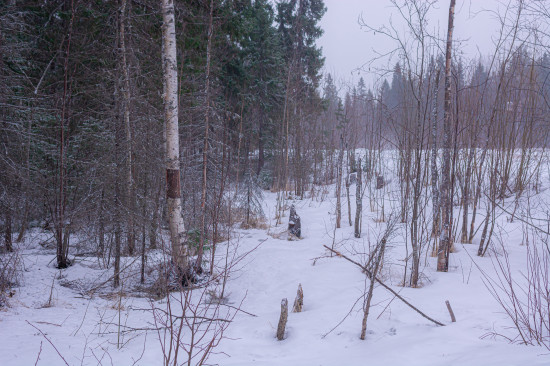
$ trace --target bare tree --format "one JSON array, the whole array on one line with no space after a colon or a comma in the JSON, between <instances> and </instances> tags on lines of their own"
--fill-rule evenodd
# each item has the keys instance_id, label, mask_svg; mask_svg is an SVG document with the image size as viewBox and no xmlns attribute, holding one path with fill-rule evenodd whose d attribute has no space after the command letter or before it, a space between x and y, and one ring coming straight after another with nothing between
<instances>
[{"instance_id":1,"label":"bare tree","mask_svg":"<svg viewBox=\"0 0 550 366\"><path fill-rule=\"evenodd\" d=\"M343 167L344 147L343 138L343 134L340 137L340 148L338 158L337 174L336 191L336 228L341 228L341 191L342 185Z\"/></svg>"},{"instance_id":2,"label":"bare tree","mask_svg":"<svg viewBox=\"0 0 550 366\"><path fill-rule=\"evenodd\" d=\"M437 150L437 135L438 113L438 104L437 102L439 91L440 68L438 67L435 78L432 106L432 126L431 135L432 143L431 166L432 201L433 213L432 223L433 222L432 234L435 238L440 235L440 214L439 191L438 177L437 160L438 155Z\"/></svg>"},{"instance_id":3,"label":"bare tree","mask_svg":"<svg viewBox=\"0 0 550 366\"><path fill-rule=\"evenodd\" d=\"M362 185L362 161L359 157L357 166L356 195L356 204L355 223L354 234L356 238L361 238L361 226L362 206L362 202L363 196L361 191Z\"/></svg>"},{"instance_id":4,"label":"bare tree","mask_svg":"<svg viewBox=\"0 0 550 366\"><path fill-rule=\"evenodd\" d=\"M210 78L211 58L212 48L213 26L213 21L214 1L210 0L209 23L207 41L205 83L205 116L204 139L202 162L202 181L201 204L201 223L199 244L198 251L198 256L196 266L196 270L200 272L201 268L204 246L207 228L206 227L207 182L209 137L210 121Z\"/></svg>"},{"instance_id":5,"label":"bare tree","mask_svg":"<svg viewBox=\"0 0 550 366\"><path fill-rule=\"evenodd\" d=\"M126 143L126 154L125 158L126 166L126 190L125 199L127 214L126 213L127 229L127 248L130 255L133 255L135 247L134 216L135 201L134 196L133 162L132 143L132 128L130 118L130 83L129 66L127 58L127 54L126 37L127 39L126 24L128 19L127 12L127 0L121 0L119 14L120 12L119 27L120 61L123 80L121 84L122 90L123 119Z\"/></svg>"},{"instance_id":6,"label":"bare tree","mask_svg":"<svg viewBox=\"0 0 550 366\"><path fill-rule=\"evenodd\" d=\"M451 63L453 24L454 22L454 12L456 0L450 0L446 51L445 72L445 89L444 112L444 129L442 178L441 187L441 217L442 229L438 252L437 271L447 272L448 268L449 255L451 236L451 227L452 223L450 221L452 206L450 194L451 174L450 170L451 166L451 156L450 156L452 140L451 131Z\"/></svg>"}]
</instances>

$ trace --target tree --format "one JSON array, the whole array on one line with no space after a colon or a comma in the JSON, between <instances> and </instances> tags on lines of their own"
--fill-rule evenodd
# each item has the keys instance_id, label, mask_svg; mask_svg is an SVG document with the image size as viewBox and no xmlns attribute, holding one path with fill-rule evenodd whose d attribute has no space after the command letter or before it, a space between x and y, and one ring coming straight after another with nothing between
<instances>
[{"instance_id":1,"label":"tree","mask_svg":"<svg viewBox=\"0 0 550 366\"><path fill-rule=\"evenodd\" d=\"M284 67L282 46L276 30L273 24L275 19L273 10L267 0L256 0L248 12L246 18L246 37L243 37L243 64L247 69L245 76L249 91L244 94L250 106L249 118L255 122L254 131L257 136L258 158L256 173L259 175L264 167L266 158L265 147L272 147L275 140L275 131L273 122L276 118L276 113L280 113L279 109L284 92L283 87L283 73Z\"/></svg>"},{"instance_id":2,"label":"tree","mask_svg":"<svg viewBox=\"0 0 550 366\"><path fill-rule=\"evenodd\" d=\"M454 12L456 0L450 0L448 24L448 29L446 49L445 70L445 88L444 111L443 160L441 190L441 222L442 226L441 235L438 251L437 271L447 272L448 268L451 237L451 216L452 204L450 195L451 189L451 154L451 146L452 142L451 129L451 64L452 40L454 17Z\"/></svg>"},{"instance_id":3,"label":"tree","mask_svg":"<svg viewBox=\"0 0 550 366\"><path fill-rule=\"evenodd\" d=\"M307 170L306 163L303 153L303 146L305 145L304 122L308 113L307 106L316 105L318 101L317 89L320 81L320 70L324 62L320 48L315 44L315 40L321 36L323 32L318 23L326 11L323 0L285 0L277 3L277 21L279 25L279 33L286 58L286 72L285 97L281 133L284 137L284 144L281 150L281 160L282 164L279 168L279 187L285 189L289 178L289 162L291 157L294 168L295 190L297 195L303 196Z\"/></svg>"},{"instance_id":4,"label":"tree","mask_svg":"<svg viewBox=\"0 0 550 366\"><path fill-rule=\"evenodd\" d=\"M167 199L172 255L172 260L179 271L186 271L188 263L188 253L184 243L185 228L182 215L180 179L180 157L178 115L177 61L176 54L176 36L173 0L162 0L162 15L163 19L162 34L162 55L164 90L164 107L166 138L166 165Z\"/></svg>"}]
</instances>

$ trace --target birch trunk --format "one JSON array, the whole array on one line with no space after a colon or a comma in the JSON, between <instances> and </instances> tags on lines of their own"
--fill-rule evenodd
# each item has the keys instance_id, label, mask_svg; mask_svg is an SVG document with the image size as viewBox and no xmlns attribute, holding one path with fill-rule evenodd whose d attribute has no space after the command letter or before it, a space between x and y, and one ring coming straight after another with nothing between
<instances>
[{"instance_id":1,"label":"birch trunk","mask_svg":"<svg viewBox=\"0 0 550 366\"><path fill-rule=\"evenodd\" d=\"M451 224L450 220L452 207L450 193L451 189L450 185L451 181L450 172L451 159L450 152L452 142L451 135L451 63L452 39L454 16L454 12L456 0L451 0L449 9L448 28L446 51L445 80L444 124L443 164L442 175L441 195L442 221L442 228L440 242L438 252L437 271L447 272L448 268L448 259L451 230Z\"/></svg>"},{"instance_id":2,"label":"birch trunk","mask_svg":"<svg viewBox=\"0 0 550 366\"><path fill-rule=\"evenodd\" d=\"M181 270L185 270L187 266L187 251L183 242L185 230L182 214L180 179L179 142L178 113L176 40L175 27L174 7L173 0L161 0L163 21L162 32L162 56L164 84L164 106L166 141L166 170L167 192L167 210L169 218L169 223L172 253L172 261Z\"/></svg>"}]
</instances>

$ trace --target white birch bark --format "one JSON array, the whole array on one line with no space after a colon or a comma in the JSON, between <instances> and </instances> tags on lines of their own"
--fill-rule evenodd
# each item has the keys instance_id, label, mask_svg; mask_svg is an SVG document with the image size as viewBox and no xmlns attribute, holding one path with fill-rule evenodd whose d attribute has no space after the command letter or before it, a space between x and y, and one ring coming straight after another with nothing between
<instances>
[{"instance_id":1,"label":"white birch bark","mask_svg":"<svg viewBox=\"0 0 550 366\"><path fill-rule=\"evenodd\" d=\"M175 22L173 0L161 0L163 21L162 32L162 56L164 83L164 106L166 141L166 164L167 198L172 254L172 259L175 265L182 269L187 268L187 251L183 242L185 230L182 214L180 179L178 112L177 68Z\"/></svg>"}]
</instances>

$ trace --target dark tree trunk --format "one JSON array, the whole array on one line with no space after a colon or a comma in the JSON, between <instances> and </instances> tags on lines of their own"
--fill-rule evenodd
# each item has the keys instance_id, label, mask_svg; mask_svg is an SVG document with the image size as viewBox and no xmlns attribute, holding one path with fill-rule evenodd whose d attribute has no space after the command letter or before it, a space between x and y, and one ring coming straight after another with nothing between
<instances>
[{"instance_id":1,"label":"dark tree trunk","mask_svg":"<svg viewBox=\"0 0 550 366\"><path fill-rule=\"evenodd\" d=\"M263 118L260 118L259 124L258 149L258 159L257 172L256 170L257 175L259 175L265 163L264 141L264 135L263 137L264 131L264 125Z\"/></svg>"},{"instance_id":2,"label":"dark tree trunk","mask_svg":"<svg viewBox=\"0 0 550 366\"><path fill-rule=\"evenodd\" d=\"M361 159L358 159L357 179L356 182L356 206L355 223L355 227L354 234L356 238L361 238L361 226L362 204L361 190L362 188L362 163Z\"/></svg>"},{"instance_id":3,"label":"dark tree trunk","mask_svg":"<svg viewBox=\"0 0 550 366\"><path fill-rule=\"evenodd\" d=\"M5 225L4 236L4 240L6 251L11 252L13 251L12 234L12 221L11 210L8 208L6 208L5 217Z\"/></svg>"},{"instance_id":4,"label":"dark tree trunk","mask_svg":"<svg viewBox=\"0 0 550 366\"><path fill-rule=\"evenodd\" d=\"M444 119L443 167L442 172L441 198L442 216L442 229L440 242L438 252L437 271L447 272L448 268L451 232L451 224L450 220L451 216L452 204L450 195L451 189L451 171L451 158L450 153L452 141L451 130L451 65L452 39L455 4L456 0L450 0L448 24L448 31L446 51L445 82Z\"/></svg>"}]
</instances>

